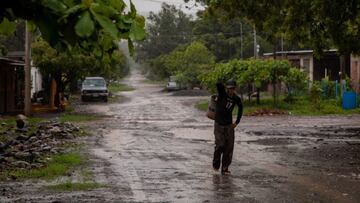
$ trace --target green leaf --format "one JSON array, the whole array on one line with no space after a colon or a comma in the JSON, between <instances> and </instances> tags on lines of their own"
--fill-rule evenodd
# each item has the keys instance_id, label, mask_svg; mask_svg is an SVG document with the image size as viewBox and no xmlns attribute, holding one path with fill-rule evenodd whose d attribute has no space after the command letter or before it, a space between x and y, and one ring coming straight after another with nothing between
<instances>
[{"instance_id":1,"label":"green leaf","mask_svg":"<svg viewBox=\"0 0 360 203\"><path fill-rule=\"evenodd\" d=\"M61 18L65 18L68 17L68 16L76 13L80 10L84 8L83 7L82 5L77 5L75 6L70 8L66 11L64 16Z\"/></svg>"},{"instance_id":2,"label":"green leaf","mask_svg":"<svg viewBox=\"0 0 360 203\"><path fill-rule=\"evenodd\" d=\"M116 9L121 12L124 10L125 6L124 2L121 0L110 0L110 5Z\"/></svg>"},{"instance_id":3,"label":"green leaf","mask_svg":"<svg viewBox=\"0 0 360 203\"><path fill-rule=\"evenodd\" d=\"M43 5L46 7L50 8L53 12L59 14L63 14L66 9L67 9L66 5L61 2L63 1L53 0L46 0L48 1L43 1Z\"/></svg>"},{"instance_id":4,"label":"green leaf","mask_svg":"<svg viewBox=\"0 0 360 203\"><path fill-rule=\"evenodd\" d=\"M73 7L77 4L73 1L75 0L63 0L63 2L66 6L71 7Z\"/></svg>"},{"instance_id":5,"label":"green leaf","mask_svg":"<svg viewBox=\"0 0 360 203\"><path fill-rule=\"evenodd\" d=\"M133 23L130 30L130 38L133 40L143 40L145 38L146 34L144 27L145 25L145 21L144 17L140 16L138 16Z\"/></svg>"},{"instance_id":6,"label":"green leaf","mask_svg":"<svg viewBox=\"0 0 360 203\"><path fill-rule=\"evenodd\" d=\"M100 42L99 42L104 50L106 51L114 47L113 38L107 34L105 32L101 37Z\"/></svg>"},{"instance_id":7,"label":"green leaf","mask_svg":"<svg viewBox=\"0 0 360 203\"><path fill-rule=\"evenodd\" d=\"M16 23L14 22L9 21L7 18L4 18L2 22L0 24L0 33L5 35L9 35L13 34L16 28Z\"/></svg>"},{"instance_id":8,"label":"green leaf","mask_svg":"<svg viewBox=\"0 0 360 203\"><path fill-rule=\"evenodd\" d=\"M135 6L132 2L131 0L130 1L130 13L129 13L134 19L136 16L136 10Z\"/></svg>"},{"instance_id":9,"label":"green leaf","mask_svg":"<svg viewBox=\"0 0 360 203\"><path fill-rule=\"evenodd\" d=\"M131 39L128 39L128 47L130 55L131 56L133 56L134 52L134 47L133 43Z\"/></svg>"},{"instance_id":10,"label":"green leaf","mask_svg":"<svg viewBox=\"0 0 360 203\"><path fill-rule=\"evenodd\" d=\"M100 15L94 12L92 12L96 20L106 32L110 34L114 39L117 39L118 31L116 25L108 18L106 16Z\"/></svg>"},{"instance_id":11,"label":"green leaf","mask_svg":"<svg viewBox=\"0 0 360 203\"><path fill-rule=\"evenodd\" d=\"M83 13L81 17L78 21L75 26L75 31L78 36L83 37L87 37L91 36L94 31L95 28L94 23L90 16L90 13L87 11Z\"/></svg>"},{"instance_id":12,"label":"green leaf","mask_svg":"<svg viewBox=\"0 0 360 203\"><path fill-rule=\"evenodd\" d=\"M119 29L126 30L130 30L131 26L131 24L125 23L121 20L116 24Z\"/></svg>"},{"instance_id":13,"label":"green leaf","mask_svg":"<svg viewBox=\"0 0 360 203\"><path fill-rule=\"evenodd\" d=\"M116 16L120 13L117 10L112 7L102 3L95 3L97 4L93 4L93 7L92 5L91 10L98 14L105 15L103 16L110 17Z\"/></svg>"}]
</instances>

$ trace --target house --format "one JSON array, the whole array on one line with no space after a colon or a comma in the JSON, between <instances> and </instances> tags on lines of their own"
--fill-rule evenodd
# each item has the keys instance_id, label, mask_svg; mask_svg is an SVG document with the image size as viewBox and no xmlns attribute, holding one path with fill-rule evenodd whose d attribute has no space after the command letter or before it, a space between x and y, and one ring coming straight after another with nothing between
<instances>
[{"instance_id":1,"label":"house","mask_svg":"<svg viewBox=\"0 0 360 203\"><path fill-rule=\"evenodd\" d=\"M23 61L20 61L4 57L0 57L0 114L9 113L13 113L22 112L24 105L23 99L24 97L24 74L23 67L24 65Z\"/></svg>"},{"instance_id":2,"label":"house","mask_svg":"<svg viewBox=\"0 0 360 203\"><path fill-rule=\"evenodd\" d=\"M340 74L339 76L340 68L340 58L337 54L337 50L333 49L334 50L325 51L321 59L317 59L313 54L312 50L283 51L276 52L276 59L286 59L290 61L293 65L302 69L309 74L309 79L312 81L316 80L320 80L325 77L328 76L330 80L340 80ZM275 54L271 53L264 53L264 58L273 58ZM346 67L345 71L348 76L350 72L349 63L349 59L346 63Z\"/></svg>"},{"instance_id":3,"label":"house","mask_svg":"<svg viewBox=\"0 0 360 203\"><path fill-rule=\"evenodd\" d=\"M24 78L24 59L23 52L11 52L5 57L0 57L0 114L11 113L21 113L24 108L24 89L25 85ZM32 67L31 72L31 96L36 92L43 90L43 85L42 76L40 72L36 67Z\"/></svg>"},{"instance_id":4,"label":"house","mask_svg":"<svg viewBox=\"0 0 360 203\"><path fill-rule=\"evenodd\" d=\"M339 74L344 74L351 78L352 85L358 92L360 89L359 85L360 83L360 57L353 55L349 55L345 57L344 66L344 73L340 72L340 57L336 49L332 49L330 50L324 51L323 56L319 59L314 56L313 50L282 51L276 52L276 59L286 59L290 61L293 65L302 69L308 73L310 81L319 81L325 77L329 77L329 79L335 81L335 80L340 81L341 75ZM274 58L274 53L264 53L263 56L264 59Z\"/></svg>"},{"instance_id":5,"label":"house","mask_svg":"<svg viewBox=\"0 0 360 203\"><path fill-rule=\"evenodd\" d=\"M43 78L39 69L35 67L32 67L31 70L31 95L34 95L34 93L38 92L44 89L43 86ZM23 51L12 51L7 54L7 58L18 60L25 60L25 52Z\"/></svg>"}]
</instances>

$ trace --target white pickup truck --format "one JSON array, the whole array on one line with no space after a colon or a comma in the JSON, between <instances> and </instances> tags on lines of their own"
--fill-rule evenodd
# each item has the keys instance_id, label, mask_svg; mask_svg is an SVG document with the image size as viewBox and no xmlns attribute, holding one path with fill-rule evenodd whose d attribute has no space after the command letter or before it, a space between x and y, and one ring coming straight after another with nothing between
<instances>
[{"instance_id":1,"label":"white pickup truck","mask_svg":"<svg viewBox=\"0 0 360 203\"><path fill-rule=\"evenodd\" d=\"M109 93L107 88L106 81L101 77L86 77L82 84L81 91L81 100L83 101L87 101L91 99L101 99L105 102L107 102Z\"/></svg>"}]
</instances>

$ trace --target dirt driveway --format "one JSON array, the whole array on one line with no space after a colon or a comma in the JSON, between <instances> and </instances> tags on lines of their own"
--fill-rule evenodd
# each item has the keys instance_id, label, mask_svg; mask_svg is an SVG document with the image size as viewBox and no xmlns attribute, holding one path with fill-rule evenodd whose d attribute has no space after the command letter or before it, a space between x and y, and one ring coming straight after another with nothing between
<instances>
[{"instance_id":1,"label":"dirt driveway","mask_svg":"<svg viewBox=\"0 0 360 203\"><path fill-rule=\"evenodd\" d=\"M360 116L292 117L283 116L269 117L244 117L236 131L236 140L233 161L231 168L232 176L223 176L212 171L212 157L214 145L213 122L204 117L204 113L194 109L194 102L208 97L177 97L161 91L160 87L146 83L140 74L134 72L127 80L137 90L121 94L128 98L126 102L104 105L96 103L84 106L84 111L107 115L105 119L89 126L96 135L89 140L89 156L92 161L91 168L95 175L95 180L108 186L90 192L44 193L40 197L27 193L26 198L40 200L74 201L132 202L360 202Z\"/></svg>"}]
</instances>

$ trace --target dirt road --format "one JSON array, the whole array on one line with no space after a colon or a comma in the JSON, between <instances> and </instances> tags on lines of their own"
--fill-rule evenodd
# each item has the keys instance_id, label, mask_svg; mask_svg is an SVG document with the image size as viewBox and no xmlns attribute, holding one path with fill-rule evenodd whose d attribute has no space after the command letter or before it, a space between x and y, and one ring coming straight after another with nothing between
<instances>
[{"instance_id":1,"label":"dirt road","mask_svg":"<svg viewBox=\"0 0 360 203\"><path fill-rule=\"evenodd\" d=\"M107 115L105 119L90 126L96 136L91 139L89 153L93 163L91 167L96 181L109 186L89 192L52 194L44 193L41 197L37 196L37 200L46 199L47 195L52 195L51 200L65 201L144 202L360 202L360 116L294 117L281 116L271 117L244 117L236 130L235 147L230 176L223 176L212 171L212 156L214 147L213 122L204 117L204 113L194 109L194 102L207 97L177 97L161 91L161 87L145 83L143 77L135 72L125 81L135 87L135 91L121 93L127 98L126 102L106 105L93 104L85 106L85 111ZM27 198L35 197L28 194Z\"/></svg>"},{"instance_id":2,"label":"dirt road","mask_svg":"<svg viewBox=\"0 0 360 203\"><path fill-rule=\"evenodd\" d=\"M114 198L122 201L151 202L177 201L182 202L300 202L316 201L323 202L353 202L360 201L360 161L359 157L360 143L360 116L340 117L271 117L262 118L245 117L236 131L236 142L233 162L231 167L232 175L228 177L217 174L212 171L211 162L214 144L213 131L213 122L204 117L203 113L193 109L193 104L202 97L175 97L168 93L161 92L159 87L145 84L141 75L134 73L126 82L135 87L136 91L125 93L129 101L122 104L111 105L104 113L112 118L106 124L106 130L101 144L92 150L94 154L110 163L111 173L108 178L116 180L116 187L121 188Z\"/></svg>"}]
</instances>

